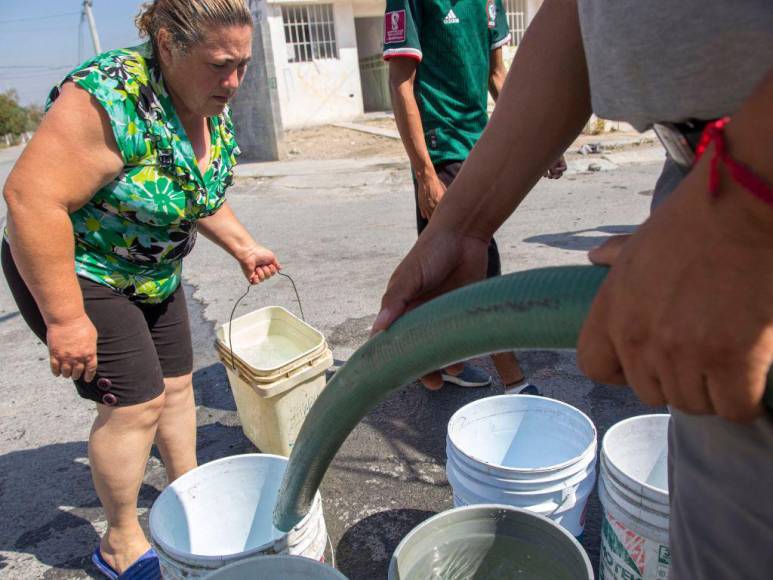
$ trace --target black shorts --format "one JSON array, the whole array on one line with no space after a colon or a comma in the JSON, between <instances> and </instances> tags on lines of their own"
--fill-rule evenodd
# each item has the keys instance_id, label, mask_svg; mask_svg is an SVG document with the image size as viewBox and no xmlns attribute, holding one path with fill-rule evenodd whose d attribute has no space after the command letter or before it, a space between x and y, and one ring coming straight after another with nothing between
<instances>
[{"instance_id":1,"label":"black shorts","mask_svg":"<svg viewBox=\"0 0 773 580\"><path fill-rule=\"evenodd\" d=\"M80 396L108 406L128 406L150 401L164 392L164 378L183 376L192 372L192 343L185 296L181 286L161 304L146 304L134 302L125 295L105 286L78 276L86 313L96 328L98 334L97 349L97 374L92 382L74 381ZM46 325L34 299L18 271L12 257L8 243L4 240L2 244L2 268L14 299L24 320L42 342L46 343Z\"/></svg>"},{"instance_id":2,"label":"black shorts","mask_svg":"<svg viewBox=\"0 0 773 580\"><path fill-rule=\"evenodd\" d=\"M439 179L446 187L450 187L462 166L462 161L450 161L436 165L435 169ZM496 242L492 236L488 249L488 260L486 277L491 278L501 275L501 260ZM419 235L425 229L429 222L421 214L418 202L418 184L414 175L414 186L417 228Z\"/></svg>"}]
</instances>

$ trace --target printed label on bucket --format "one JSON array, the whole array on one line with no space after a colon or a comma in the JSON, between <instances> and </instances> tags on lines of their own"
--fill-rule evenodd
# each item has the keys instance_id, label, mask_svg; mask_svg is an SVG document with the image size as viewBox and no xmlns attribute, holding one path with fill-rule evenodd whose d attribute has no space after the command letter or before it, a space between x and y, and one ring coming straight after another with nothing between
<instances>
[{"instance_id":1,"label":"printed label on bucket","mask_svg":"<svg viewBox=\"0 0 773 580\"><path fill-rule=\"evenodd\" d=\"M668 576L671 558L669 547L647 539L626 528L623 524L607 513L603 521L601 539L600 580L665 580Z\"/></svg>"}]
</instances>

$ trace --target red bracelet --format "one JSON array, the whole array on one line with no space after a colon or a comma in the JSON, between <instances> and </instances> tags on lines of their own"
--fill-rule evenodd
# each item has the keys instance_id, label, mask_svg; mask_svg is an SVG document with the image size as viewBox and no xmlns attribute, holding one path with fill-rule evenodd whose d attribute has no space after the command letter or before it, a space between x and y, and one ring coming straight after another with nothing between
<instances>
[{"instance_id":1,"label":"red bracelet","mask_svg":"<svg viewBox=\"0 0 773 580\"><path fill-rule=\"evenodd\" d=\"M724 164L727 168L733 181L740 185L746 190L759 199L773 206L773 188L752 170L729 155L727 151L724 129L730 121L729 117L725 117L707 125L696 148L696 164L713 142L715 148L710 167L709 188L710 193L715 197L719 195L719 191L721 179L720 170L720 163Z\"/></svg>"}]
</instances>

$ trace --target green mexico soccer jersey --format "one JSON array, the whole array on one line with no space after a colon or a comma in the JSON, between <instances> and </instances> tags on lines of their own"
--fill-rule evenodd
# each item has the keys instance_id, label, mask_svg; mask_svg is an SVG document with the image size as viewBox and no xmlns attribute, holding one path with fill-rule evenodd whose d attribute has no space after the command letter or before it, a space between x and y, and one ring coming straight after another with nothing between
<instances>
[{"instance_id":1,"label":"green mexico soccer jersey","mask_svg":"<svg viewBox=\"0 0 773 580\"><path fill-rule=\"evenodd\" d=\"M464 160L480 136L488 119L487 111L488 89L491 51L509 42L510 36L501 0L387 0L385 17L384 58L407 57L419 61L415 84L415 93L421 116L426 142L433 164Z\"/></svg>"}]
</instances>

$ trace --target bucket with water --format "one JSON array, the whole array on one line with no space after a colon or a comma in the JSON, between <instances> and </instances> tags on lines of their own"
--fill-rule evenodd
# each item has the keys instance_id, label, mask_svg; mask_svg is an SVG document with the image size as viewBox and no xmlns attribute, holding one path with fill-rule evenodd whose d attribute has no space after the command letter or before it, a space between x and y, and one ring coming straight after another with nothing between
<instances>
[{"instance_id":1,"label":"bucket with water","mask_svg":"<svg viewBox=\"0 0 773 580\"><path fill-rule=\"evenodd\" d=\"M514 578L534 580L593 580L593 572L589 559L581 546L571 534L549 519L529 511L502 505L487 504L456 508L433 516L415 528L399 543L390 562L388 580L500 580Z\"/></svg>"},{"instance_id":2,"label":"bucket with water","mask_svg":"<svg viewBox=\"0 0 773 580\"><path fill-rule=\"evenodd\" d=\"M312 580L347 580L345 576L331 567L307 558L292 556L274 555L276 556L256 556L225 566L206 576L207 580Z\"/></svg>"},{"instance_id":3,"label":"bucket with water","mask_svg":"<svg viewBox=\"0 0 773 580\"><path fill-rule=\"evenodd\" d=\"M605 513L602 528L600 573L601 579L630 579L651 580L667 578L671 560L668 529L669 521L669 505L667 472L668 434L669 414L632 417L620 422L609 429L602 442L599 496Z\"/></svg>"},{"instance_id":4,"label":"bucket with water","mask_svg":"<svg viewBox=\"0 0 773 580\"><path fill-rule=\"evenodd\" d=\"M320 496L318 492L308 514L288 534L277 531L272 522L278 491L288 460L280 455L248 454L224 458L203 465L183 475L168 486L155 501L150 514L151 541L158 552L164 579L201 578L221 567L258 555L282 554L303 556L318 561L324 560L327 537Z\"/></svg>"},{"instance_id":5,"label":"bucket with water","mask_svg":"<svg viewBox=\"0 0 773 580\"><path fill-rule=\"evenodd\" d=\"M333 364L332 353L321 333L282 307L270 305L230 321L217 330L216 350L225 367L240 419L245 435L263 452L289 456L307 412L326 385L326 372Z\"/></svg>"},{"instance_id":6,"label":"bucket with water","mask_svg":"<svg viewBox=\"0 0 773 580\"><path fill-rule=\"evenodd\" d=\"M453 489L455 506L494 503L523 508L547 517L561 525L577 538L582 535L587 500L594 487L596 472L596 430L591 420L583 413L570 405L548 398L524 395L503 395L478 400L463 407L454 414L449 422L447 438L447 477Z\"/></svg>"}]
</instances>

